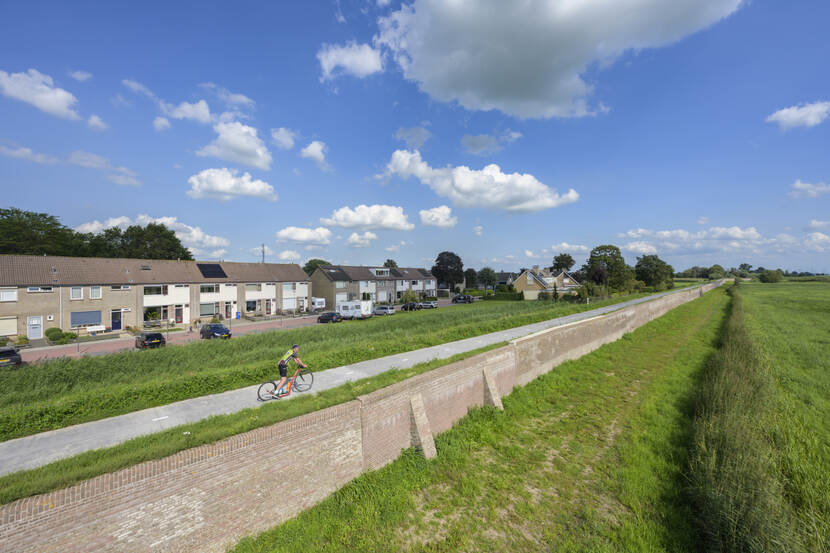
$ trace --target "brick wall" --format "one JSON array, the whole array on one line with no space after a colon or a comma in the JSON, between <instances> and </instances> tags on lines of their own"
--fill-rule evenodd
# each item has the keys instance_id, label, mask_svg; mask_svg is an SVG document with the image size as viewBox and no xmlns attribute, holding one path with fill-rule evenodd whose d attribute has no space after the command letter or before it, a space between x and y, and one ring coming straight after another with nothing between
<instances>
[{"instance_id":1,"label":"brick wall","mask_svg":"<svg viewBox=\"0 0 830 553\"><path fill-rule=\"evenodd\" d=\"M686 290L598 317L544 331L514 341L509 345L411 378L337 406L303 416L92 479L66 489L22 500L0 507L0 552L56 552L223 551L246 535L259 533L314 505L364 471L376 469L398 458L402 449L416 446L428 456L435 454L432 436L448 429L473 406L486 404L501 405L500 396L548 371L564 361L582 356L720 284L715 282L700 289Z\"/></svg>"}]
</instances>

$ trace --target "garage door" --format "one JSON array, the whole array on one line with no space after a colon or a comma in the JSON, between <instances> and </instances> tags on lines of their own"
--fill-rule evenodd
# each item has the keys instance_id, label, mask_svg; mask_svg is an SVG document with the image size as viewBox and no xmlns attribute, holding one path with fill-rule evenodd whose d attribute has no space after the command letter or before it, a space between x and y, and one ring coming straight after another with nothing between
<instances>
[{"instance_id":1,"label":"garage door","mask_svg":"<svg viewBox=\"0 0 830 553\"><path fill-rule=\"evenodd\" d=\"M296 309L297 305L296 302L296 298L284 298L283 301L283 309L286 310L292 310Z\"/></svg>"},{"instance_id":2,"label":"garage door","mask_svg":"<svg viewBox=\"0 0 830 553\"><path fill-rule=\"evenodd\" d=\"M388 293L385 291L379 291L378 294L378 301L380 302L384 302L388 301Z\"/></svg>"},{"instance_id":3,"label":"garage door","mask_svg":"<svg viewBox=\"0 0 830 553\"><path fill-rule=\"evenodd\" d=\"M336 303L344 302L347 301L347 293L338 293L336 296Z\"/></svg>"},{"instance_id":4,"label":"garage door","mask_svg":"<svg viewBox=\"0 0 830 553\"><path fill-rule=\"evenodd\" d=\"M17 317L5 317L0 319L0 336L8 336L17 334Z\"/></svg>"}]
</instances>

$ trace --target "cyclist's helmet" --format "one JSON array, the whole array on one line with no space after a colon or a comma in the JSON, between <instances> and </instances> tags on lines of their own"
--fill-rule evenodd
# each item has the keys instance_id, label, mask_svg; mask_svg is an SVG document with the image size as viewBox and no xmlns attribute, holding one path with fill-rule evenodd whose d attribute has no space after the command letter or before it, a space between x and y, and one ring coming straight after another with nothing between
<instances>
[{"instance_id":1,"label":"cyclist's helmet","mask_svg":"<svg viewBox=\"0 0 830 553\"><path fill-rule=\"evenodd\" d=\"M292 347L292 349L296 349L300 347L299 346L298 344L294 344Z\"/></svg>"}]
</instances>

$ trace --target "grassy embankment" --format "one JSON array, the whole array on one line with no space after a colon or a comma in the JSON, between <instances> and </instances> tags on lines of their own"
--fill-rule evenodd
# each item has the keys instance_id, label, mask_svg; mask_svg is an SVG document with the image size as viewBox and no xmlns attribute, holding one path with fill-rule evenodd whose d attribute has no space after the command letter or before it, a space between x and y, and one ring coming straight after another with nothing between
<instances>
[{"instance_id":1,"label":"grassy embankment","mask_svg":"<svg viewBox=\"0 0 830 553\"><path fill-rule=\"evenodd\" d=\"M830 285L819 283L781 283L777 284L742 284L735 288L731 316L724 333L723 347L707 366L699 399L690 475L698 522L706 551L830 551L830 373Z\"/></svg>"},{"instance_id":2,"label":"grassy embankment","mask_svg":"<svg viewBox=\"0 0 830 553\"><path fill-rule=\"evenodd\" d=\"M640 296L635 295L584 304L533 302L492 302L376 318L371 320L324 325L241 336L230 341L209 341L138 352L129 352L77 359L61 359L0 373L0 441L200 396L252 385L276 376L275 360L293 343L302 344L301 357L316 371L480 335L620 302Z\"/></svg>"},{"instance_id":3,"label":"grassy embankment","mask_svg":"<svg viewBox=\"0 0 830 553\"><path fill-rule=\"evenodd\" d=\"M697 537L684 489L693 414L694 391L706 360L716 351L720 330L727 312L728 298L720 288L577 360L568 362L504 398L504 413L487 407L474 410L449 431L436 437L438 456L428 462L411 449L386 467L359 477L320 504L268 532L242 541L234 550L238 553L274 551L617 551L694 550Z\"/></svg>"},{"instance_id":4,"label":"grassy embankment","mask_svg":"<svg viewBox=\"0 0 830 553\"><path fill-rule=\"evenodd\" d=\"M444 359L422 363L406 369L393 370L371 377L352 382L314 394L301 394L288 401L269 402L257 408L246 409L233 414L214 416L195 423L183 425L130 440L116 446L90 451L31 470L17 472L0 477L0 504L64 488L93 477L136 465L145 461L160 459L183 450L218 441L225 438L352 400L362 395L422 373L505 345L499 343Z\"/></svg>"}]
</instances>

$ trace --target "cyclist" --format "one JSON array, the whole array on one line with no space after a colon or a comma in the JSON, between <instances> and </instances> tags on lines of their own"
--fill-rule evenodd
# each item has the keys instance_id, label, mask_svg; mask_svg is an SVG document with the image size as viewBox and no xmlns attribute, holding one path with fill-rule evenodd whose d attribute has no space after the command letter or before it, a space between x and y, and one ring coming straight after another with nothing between
<instances>
[{"instance_id":1,"label":"cyclist","mask_svg":"<svg viewBox=\"0 0 830 553\"><path fill-rule=\"evenodd\" d=\"M283 388L287 380L287 368L288 362L292 360L302 368L306 368L307 367L298 356L299 350L299 344L294 344L291 349L286 352L281 359L278 364L281 379L274 392L275 394Z\"/></svg>"}]
</instances>

